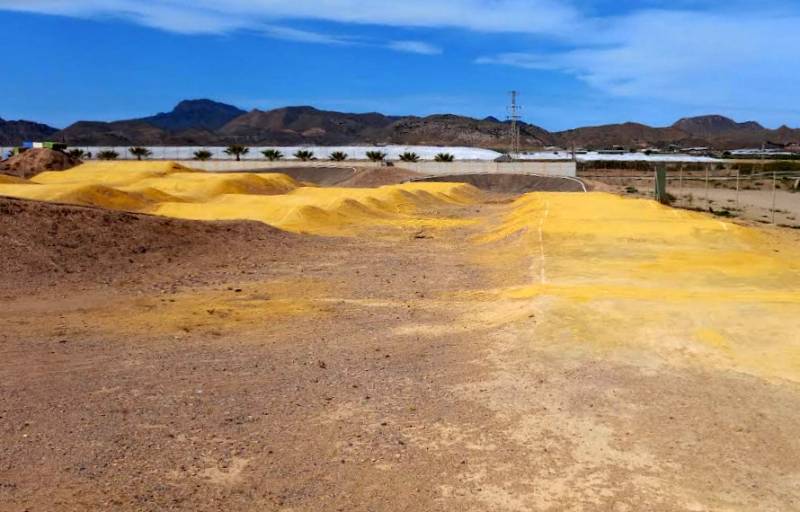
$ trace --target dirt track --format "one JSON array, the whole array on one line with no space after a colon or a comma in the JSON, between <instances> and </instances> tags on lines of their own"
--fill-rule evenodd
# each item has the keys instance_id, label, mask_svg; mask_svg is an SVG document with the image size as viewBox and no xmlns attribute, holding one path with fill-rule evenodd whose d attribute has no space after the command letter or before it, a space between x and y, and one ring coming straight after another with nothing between
<instances>
[{"instance_id":1,"label":"dirt track","mask_svg":"<svg viewBox=\"0 0 800 512\"><path fill-rule=\"evenodd\" d=\"M409 510L792 510L800 506L800 389L796 382L717 365L694 364L703 353L677 349L681 362L623 345L598 351L571 341L546 342L547 311L537 301L474 297L498 286L528 281L532 270L525 238L509 253L492 246L477 251L472 238L487 226L467 225L444 234L409 232L382 238L333 238L287 235L255 223L198 223L92 209L4 200L6 231L14 230L18 253L13 273L3 272L0 349L0 510ZM508 205L499 202L450 208L438 214L499 224ZM26 250L37 255L47 243L50 265L24 257ZM95 238L116 249L85 253ZM55 218L61 223L50 238L40 234ZM563 319L578 321L582 310L564 310ZM619 337L634 336L633 330L620 330Z\"/></svg>"}]
</instances>

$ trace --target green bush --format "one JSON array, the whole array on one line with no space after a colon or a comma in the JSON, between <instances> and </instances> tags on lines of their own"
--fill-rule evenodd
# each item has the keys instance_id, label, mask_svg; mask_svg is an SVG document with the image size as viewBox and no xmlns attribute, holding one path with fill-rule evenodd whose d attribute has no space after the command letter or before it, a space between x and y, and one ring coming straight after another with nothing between
<instances>
[{"instance_id":1,"label":"green bush","mask_svg":"<svg viewBox=\"0 0 800 512\"><path fill-rule=\"evenodd\" d=\"M297 150L299 151L295 152L293 156L298 159L302 161L308 161L314 159L314 154L312 151L306 150Z\"/></svg>"},{"instance_id":2,"label":"green bush","mask_svg":"<svg viewBox=\"0 0 800 512\"><path fill-rule=\"evenodd\" d=\"M414 163L419 161L420 157L419 155L413 152L405 152L399 155L399 157L400 161Z\"/></svg>"},{"instance_id":3,"label":"green bush","mask_svg":"<svg viewBox=\"0 0 800 512\"><path fill-rule=\"evenodd\" d=\"M283 154L279 150L273 149L262 150L262 153L267 160L272 161L277 161L283 159Z\"/></svg>"},{"instance_id":4,"label":"green bush","mask_svg":"<svg viewBox=\"0 0 800 512\"><path fill-rule=\"evenodd\" d=\"M379 162L384 161L387 155L385 153L378 151L367 151L366 156L370 161L375 162Z\"/></svg>"},{"instance_id":5,"label":"green bush","mask_svg":"<svg viewBox=\"0 0 800 512\"><path fill-rule=\"evenodd\" d=\"M115 160L119 157L119 153L115 151L111 150L105 150L98 152L97 157L98 159L103 160Z\"/></svg>"},{"instance_id":6,"label":"green bush","mask_svg":"<svg viewBox=\"0 0 800 512\"><path fill-rule=\"evenodd\" d=\"M193 153L194 157L195 160L204 161L208 160L212 157L212 153L210 151L206 150L199 150Z\"/></svg>"}]
</instances>

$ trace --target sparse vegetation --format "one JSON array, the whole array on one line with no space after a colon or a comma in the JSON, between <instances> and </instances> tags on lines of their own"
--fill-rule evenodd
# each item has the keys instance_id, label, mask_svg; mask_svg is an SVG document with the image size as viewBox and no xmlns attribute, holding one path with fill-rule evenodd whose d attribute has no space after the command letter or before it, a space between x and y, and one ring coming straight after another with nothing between
<instances>
[{"instance_id":1,"label":"sparse vegetation","mask_svg":"<svg viewBox=\"0 0 800 512\"><path fill-rule=\"evenodd\" d=\"M99 152L98 151L97 158L100 160L115 160L119 157L119 153L115 151L111 150L104 150Z\"/></svg>"},{"instance_id":2,"label":"sparse vegetation","mask_svg":"<svg viewBox=\"0 0 800 512\"><path fill-rule=\"evenodd\" d=\"M400 161L407 162L415 163L419 161L420 157L417 153L411 152L405 152L399 155L399 157Z\"/></svg>"},{"instance_id":3,"label":"sparse vegetation","mask_svg":"<svg viewBox=\"0 0 800 512\"><path fill-rule=\"evenodd\" d=\"M775 161L764 164L764 172L800 172L800 162L792 161Z\"/></svg>"},{"instance_id":4,"label":"sparse vegetation","mask_svg":"<svg viewBox=\"0 0 800 512\"><path fill-rule=\"evenodd\" d=\"M637 188L633 186L628 186L625 188L625 192L628 194L636 194L639 192Z\"/></svg>"},{"instance_id":5,"label":"sparse vegetation","mask_svg":"<svg viewBox=\"0 0 800 512\"><path fill-rule=\"evenodd\" d=\"M367 150L366 155L369 160L373 162L380 162L384 161L387 155L383 152L377 151L368 151Z\"/></svg>"},{"instance_id":6,"label":"sparse vegetation","mask_svg":"<svg viewBox=\"0 0 800 512\"><path fill-rule=\"evenodd\" d=\"M314 154L312 151L308 150L297 150L299 151L295 152L293 156L298 159L302 161L309 161L313 159L314 159Z\"/></svg>"},{"instance_id":7,"label":"sparse vegetation","mask_svg":"<svg viewBox=\"0 0 800 512\"><path fill-rule=\"evenodd\" d=\"M152 155L152 151L144 147L138 146L134 146L136 147L131 147L127 150L140 161L144 158L146 158Z\"/></svg>"},{"instance_id":8,"label":"sparse vegetation","mask_svg":"<svg viewBox=\"0 0 800 512\"><path fill-rule=\"evenodd\" d=\"M439 162L450 163L454 161L454 155L453 155L449 153L440 153L435 156L434 161Z\"/></svg>"},{"instance_id":9,"label":"sparse vegetation","mask_svg":"<svg viewBox=\"0 0 800 512\"><path fill-rule=\"evenodd\" d=\"M335 151L330 154L330 160L333 161L344 161L348 158L348 154L340 151Z\"/></svg>"},{"instance_id":10,"label":"sparse vegetation","mask_svg":"<svg viewBox=\"0 0 800 512\"><path fill-rule=\"evenodd\" d=\"M242 155L245 155L249 153L249 148L243 145L234 144L227 147L224 151L227 155L235 156L236 161L240 161Z\"/></svg>"},{"instance_id":11,"label":"sparse vegetation","mask_svg":"<svg viewBox=\"0 0 800 512\"><path fill-rule=\"evenodd\" d=\"M212 155L211 151L205 150L199 150L195 152L194 153L194 159L200 161L205 161L211 159Z\"/></svg>"},{"instance_id":12,"label":"sparse vegetation","mask_svg":"<svg viewBox=\"0 0 800 512\"><path fill-rule=\"evenodd\" d=\"M280 150L274 149L268 149L261 152L267 160L272 161L277 161L281 160L284 156Z\"/></svg>"},{"instance_id":13,"label":"sparse vegetation","mask_svg":"<svg viewBox=\"0 0 800 512\"><path fill-rule=\"evenodd\" d=\"M88 154L85 150L77 148L76 148L67 152L68 156L73 159L76 160L83 160L87 158L87 154Z\"/></svg>"}]
</instances>

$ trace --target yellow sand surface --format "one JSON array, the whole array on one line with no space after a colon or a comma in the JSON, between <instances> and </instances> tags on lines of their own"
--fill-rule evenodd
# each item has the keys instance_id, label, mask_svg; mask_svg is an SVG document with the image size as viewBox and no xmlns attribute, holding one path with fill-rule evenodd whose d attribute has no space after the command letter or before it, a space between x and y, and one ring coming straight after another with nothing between
<instances>
[{"instance_id":1,"label":"yellow sand surface","mask_svg":"<svg viewBox=\"0 0 800 512\"><path fill-rule=\"evenodd\" d=\"M667 359L721 365L754 374L800 381L800 250L785 235L720 221L709 215L669 208L652 201L624 198L608 194L532 193L518 198L500 224L477 240L483 244L492 244L500 259L508 262L509 254L525 254L527 277L522 285L499 288L494 300L526 301L534 311L521 309L518 316L534 314L538 320L534 337L536 344L592 348L607 354L628 354L645 348L644 356L660 355ZM504 307L503 315L514 308Z\"/></svg>"},{"instance_id":2,"label":"yellow sand surface","mask_svg":"<svg viewBox=\"0 0 800 512\"><path fill-rule=\"evenodd\" d=\"M27 183L14 181L0 182L0 195L31 199L141 212L186 219L207 220L253 220L266 223L288 231L341 236L349 236L379 228L417 229L454 227L469 224L467 220L446 218L437 212L444 206L469 204L479 199L479 191L469 185L442 183L411 183L381 187L376 189L318 188L297 182L287 175L274 173L214 173L192 170L172 162L138 162L90 162L66 171L40 173Z\"/></svg>"},{"instance_id":3,"label":"yellow sand surface","mask_svg":"<svg viewBox=\"0 0 800 512\"><path fill-rule=\"evenodd\" d=\"M0 173L0 184L26 184L30 183L27 179L21 178L13 176Z\"/></svg>"}]
</instances>

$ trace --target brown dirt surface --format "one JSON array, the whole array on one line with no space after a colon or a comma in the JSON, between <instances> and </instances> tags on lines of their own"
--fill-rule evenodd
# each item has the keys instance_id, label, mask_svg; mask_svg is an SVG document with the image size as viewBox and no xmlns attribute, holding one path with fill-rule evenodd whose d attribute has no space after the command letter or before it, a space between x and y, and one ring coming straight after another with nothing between
<instances>
[{"instance_id":1,"label":"brown dirt surface","mask_svg":"<svg viewBox=\"0 0 800 512\"><path fill-rule=\"evenodd\" d=\"M368 188L402 183L409 180L422 177L423 175L406 169L391 167L384 167L376 168L372 167L318 166L308 167L285 167L273 168L268 171L286 174L299 181L322 186L351 187L358 188Z\"/></svg>"},{"instance_id":2,"label":"brown dirt surface","mask_svg":"<svg viewBox=\"0 0 800 512\"><path fill-rule=\"evenodd\" d=\"M201 265L208 259L231 262L251 250L270 253L287 251L292 246L300 247L305 243L295 236L257 222L215 222L201 223L161 217L93 208L39 202L0 197L0 244L3 248L3 257L0 261L0 272L4 277L0 282L0 291L70 282L83 285L158 282L164 274L177 271L186 266Z\"/></svg>"},{"instance_id":3,"label":"brown dirt surface","mask_svg":"<svg viewBox=\"0 0 800 512\"><path fill-rule=\"evenodd\" d=\"M796 510L800 501L800 392L796 384L702 365L671 365L654 357L641 360L608 358L576 345L547 347L539 337L542 319L536 301L465 300L465 294L530 276L530 261L493 247L477 250L471 225L447 233L380 239L327 238L289 235L252 223L205 223L3 199L0 203L0 242L4 250L0 283L0 505L2 511L348 511L713 511ZM500 204L478 203L443 212L456 219L498 218L505 211ZM481 264L482 259L507 262L493 269Z\"/></svg>"},{"instance_id":4,"label":"brown dirt surface","mask_svg":"<svg viewBox=\"0 0 800 512\"><path fill-rule=\"evenodd\" d=\"M282 167L269 169L269 172L282 173L290 176L297 181L315 184L321 186L335 186L352 177L357 172L357 168L334 166L327 167L319 166L311 166L307 167Z\"/></svg>"},{"instance_id":5,"label":"brown dirt surface","mask_svg":"<svg viewBox=\"0 0 800 512\"><path fill-rule=\"evenodd\" d=\"M519 194L536 191L573 192L580 192L585 190L579 181L569 179L518 174L462 174L458 175L442 176L425 178L418 181L447 182L467 183L485 191L509 194Z\"/></svg>"},{"instance_id":6,"label":"brown dirt surface","mask_svg":"<svg viewBox=\"0 0 800 512\"><path fill-rule=\"evenodd\" d=\"M4 161L0 162L0 172L10 175L23 178L30 178L41 172L56 170L65 170L75 166L80 162L71 158L63 152L53 150L45 148L30 149L18 155L12 157Z\"/></svg>"},{"instance_id":7,"label":"brown dirt surface","mask_svg":"<svg viewBox=\"0 0 800 512\"><path fill-rule=\"evenodd\" d=\"M343 181L339 186L356 187L375 187L396 184L405 182L415 178L419 178L423 176L422 174L406 169L395 167L382 167L378 168L360 168L357 173L347 180Z\"/></svg>"}]
</instances>

